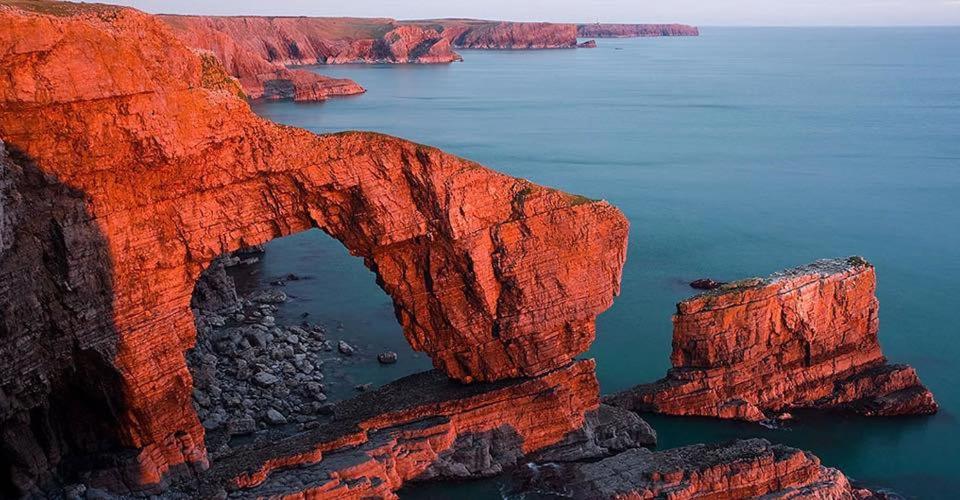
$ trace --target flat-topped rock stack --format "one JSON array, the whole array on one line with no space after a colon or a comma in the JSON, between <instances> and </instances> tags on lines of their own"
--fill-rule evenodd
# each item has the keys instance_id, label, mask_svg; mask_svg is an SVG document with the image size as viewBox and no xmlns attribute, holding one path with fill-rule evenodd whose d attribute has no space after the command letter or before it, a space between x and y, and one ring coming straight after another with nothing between
<instances>
[{"instance_id":1,"label":"flat-topped rock stack","mask_svg":"<svg viewBox=\"0 0 960 500\"><path fill-rule=\"evenodd\" d=\"M922 384L910 366L890 364L883 355L878 339L879 314L874 267L859 256L845 259L824 260L764 277L733 282L679 303L674 318L672 367L666 378L655 383L643 385L608 398L609 403L639 411L760 421L797 408L844 410L875 416L934 414L938 408L931 393Z\"/></svg>"}]
</instances>

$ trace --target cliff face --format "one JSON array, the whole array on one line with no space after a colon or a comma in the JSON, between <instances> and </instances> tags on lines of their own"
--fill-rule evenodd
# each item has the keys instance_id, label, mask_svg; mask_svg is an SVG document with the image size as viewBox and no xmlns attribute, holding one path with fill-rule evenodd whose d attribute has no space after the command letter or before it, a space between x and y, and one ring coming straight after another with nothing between
<instances>
[{"instance_id":1,"label":"cliff face","mask_svg":"<svg viewBox=\"0 0 960 500\"><path fill-rule=\"evenodd\" d=\"M569 24L467 20L436 20L434 21L417 21L417 23L435 27L455 48L472 49L542 49L577 48L577 34L575 25Z\"/></svg>"},{"instance_id":2,"label":"cliff face","mask_svg":"<svg viewBox=\"0 0 960 500\"><path fill-rule=\"evenodd\" d=\"M622 38L645 37L678 36L699 36L699 29L693 26L678 24L614 24L596 23L594 24L581 24L576 26L577 36L584 38Z\"/></svg>"},{"instance_id":3,"label":"cliff face","mask_svg":"<svg viewBox=\"0 0 960 500\"><path fill-rule=\"evenodd\" d=\"M225 64L229 69L238 49L244 57L252 54L266 61L283 65L299 65L353 63L449 63L460 59L445 39L435 30L412 25L406 25L390 19L374 18L263 17L249 16L232 16L228 17L159 15L188 45L209 49L224 57Z\"/></svg>"},{"instance_id":4,"label":"cliff face","mask_svg":"<svg viewBox=\"0 0 960 500\"><path fill-rule=\"evenodd\" d=\"M597 24L585 25L449 19L416 21L399 21L381 18L347 18L159 15L188 46L212 53L234 77L238 78L246 94L253 98L283 99L288 98L305 101L323 100L331 96L359 94L365 90L352 80L328 78L309 71L286 68L296 65L364 63L404 63L441 64L462 60L453 48L476 49L540 49L577 48L577 36L591 38L698 35L697 28L683 25L649 25ZM595 47L587 42L582 47Z\"/></svg>"},{"instance_id":5,"label":"cliff face","mask_svg":"<svg viewBox=\"0 0 960 500\"><path fill-rule=\"evenodd\" d=\"M656 452L639 447L596 462L557 464L542 464L529 468L526 479L529 489L575 498L614 499L668 498L675 499L708 498L805 498L841 499L877 498L872 491L853 487L841 471L823 466L818 458L807 452L781 445L774 445L763 439L749 439L714 445L696 445Z\"/></svg>"},{"instance_id":6,"label":"cliff face","mask_svg":"<svg viewBox=\"0 0 960 500\"><path fill-rule=\"evenodd\" d=\"M931 393L921 384L914 370L908 366L887 364L878 341L878 306L874 267L859 257L847 259L825 260L768 277L732 283L680 303L674 321L672 368L665 379L653 384L643 385L610 398L610 403L632 409L678 415L696 415L757 421L794 408L843 409L866 415L934 414L938 409Z\"/></svg>"},{"instance_id":7,"label":"cliff face","mask_svg":"<svg viewBox=\"0 0 960 500\"><path fill-rule=\"evenodd\" d=\"M351 133L323 136L263 121L159 20L133 10L100 5L15 2L0 5L0 136L19 156L22 170L35 173L7 181L17 208L3 211L14 245L3 255L4 297L0 420L8 439L3 452L13 454L17 487L28 488L51 468L71 457L79 467L108 463L115 484L158 484L171 467L207 467L202 430L191 404L191 378L183 358L196 336L189 300L198 276L219 255L313 227L322 228L364 259L393 301L407 339L449 376L467 382L542 375L565 365L593 341L595 316L608 307L617 292L626 248L627 222L615 207L530 184L428 147L377 134ZM59 422L68 413L85 432L73 434Z\"/></svg>"},{"instance_id":8,"label":"cliff face","mask_svg":"<svg viewBox=\"0 0 960 500\"><path fill-rule=\"evenodd\" d=\"M352 80L329 78L306 70L288 69L284 64L294 62L280 58L281 54L276 47L283 46L288 51L296 51L296 41L281 45L277 31L272 30L267 18L218 18L175 16L158 16L166 21L180 39L189 46L208 52L218 59L229 74L237 78L248 96L252 98L283 99L289 98L300 101L321 101L333 96L352 95L365 92L363 88Z\"/></svg>"}]
</instances>

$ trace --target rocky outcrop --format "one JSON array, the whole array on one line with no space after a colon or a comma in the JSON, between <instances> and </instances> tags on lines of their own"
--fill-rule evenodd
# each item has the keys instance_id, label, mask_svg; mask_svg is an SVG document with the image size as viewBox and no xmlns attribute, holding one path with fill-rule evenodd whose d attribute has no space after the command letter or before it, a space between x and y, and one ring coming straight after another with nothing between
<instances>
[{"instance_id":1,"label":"rocky outcrop","mask_svg":"<svg viewBox=\"0 0 960 500\"><path fill-rule=\"evenodd\" d=\"M681 302L674 318L672 368L665 379L653 384L643 385L609 398L609 403L631 409L677 415L694 415L758 421L795 408L845 410L872 416L933 414L939 407L910 366L888 364L878 342L879 315L874 267L860 257L822 261L760 278L724 284L717 289Z\"/></svg>"},{"instance_id":2,"label":"rocky outcrop","mask_svg":"<svg viewBox=\"0 0 960 500\"><path fill-rule=\"evenodd\" d=\"M317 17L195 16L159 15L187 45L211 50L221 58L228 70L241 65L252 56L268 62L285 66L302 65L355 63L449 63L460 59L446 39L435 30L384 18L325 18Z\"/></svg>"},{"instance_id":3,"label":"rocky outcrop","mask_svg":"<svg viewBox=\"0 0 960 500\"><path fill-rule=\"evenodd\" d=\"M439 32L454 48L495 50L516 49L544 49L577 48L576 26L572 24L542 23L534 22L515 22L457 19L444 19L442 20L412 21L418 25L432 28Z\"/></svg>"},{"instance_id":4,"label":"rocky outcrop","mask_svg":"<svg viewBox=\"0 0 960 500\"><path fill-rule=\"evenodd\" d=\"M3 342L0 346L0 415L13 472L3 471L4 486L21 491L36 487L48 471L70 474L72 466L98 469L90 481L124 487L160 486L170 471L207 468L204 432L191 403L192 380L183 355L196 341L190 300L198 276L220 255L310 228L322 228L363 259L391 298L407 339L448 376L467 382L539 376L561 368L587 349L594 337L596 315L610 306L619 288L629 226L621 213L609 204L562 193L498 173L436 149L373 133L350 133L322 136L264 121L208 71L210 65L178 39L162 21L134 10L102 5L15 1L0 3L0 138L18 155L23 176L12 177L3 217L12 246L3 253Z\"/></svg>"},{"instance_id":5,"label":"rocky outcrop","mask_svg":"<svg viewBox=\"0 0 960 500\"><path fill-rule=\"evenodd\" d=\"M723 444L705 445L701 444L655 452L641 448L635 448L600 461L565 463L530 463L524 471L525 489L575 498L611 499L618 498L664 498L679 499L702 498L813 498L851 499L878 498L872 491L853 487L847 477L838 470L823 466L817 457L807 452L781 445L774 445L763 439L749 439Z\"/></svg>"},{"instance_id":6,"label":"rocky outcrop","mask_svg":"<svg viewBox=\"0 0 960 500\"><path fill-rule=\"evenodd\" d=\"M198 279L191 300L191 307L198 319L204 317L205 314L227 314L237 311L241 306L241 301L237 291L235 282L227 273L225 264L231 260L231 256L226 256L214 260Z\"/></svg>"},{"instance_id":7,"label":"rocky outcrop","mask_svg":"<svg viewBox=\"0 0 960 500\"><path fill-rule=\"evenodd\" d=\"M247 497L353 498L394 497L393 492L409 481L489 477L510 469L532 453L548 453L557 442L580 457L599 457L644 444L653 438L638 425L624 427L609 423L624 411L599 407L598 388L592 361L581 361L532 379L465 386L450 381L437 371L407 377L336 405L334 420L318 429L254 449L239 448L217 461L203 478L199 493L205 497L224 487Z\"/></svg>"},{"instance_id":8,"label":"rocky outcrop","mask_svg":"<svg viewBox=\"0 0 960 500\"><path fill-rule=\"evenodd\" d=\"M678 24L617 24L595 23L593 24L581 24L576 26L577 36L584 38L623 38L646 37L677 36L699 36L699 29L693 26Z\"/></svg>"},{"instance_id":9,"label":"rocky outcrop","mask_svg":"<svg viewBox=\"0 0 960 500\"><path fill-rule=\"evenodd\" d=\"M230 75L238 79L245 93L251 98L282 99L293 99L299 101L321 101L333 96L355 95L366 91L353 80L330 78L305 70L287 68L286 64L294 63L293 59L282 59L273 42L293 51L297 42L290 42L283 46L279 40L280 34L268 22L269 18L229 18L178 16L158 16L164 19L184 43L216 58Z\"/></svg>"}]
</instances>

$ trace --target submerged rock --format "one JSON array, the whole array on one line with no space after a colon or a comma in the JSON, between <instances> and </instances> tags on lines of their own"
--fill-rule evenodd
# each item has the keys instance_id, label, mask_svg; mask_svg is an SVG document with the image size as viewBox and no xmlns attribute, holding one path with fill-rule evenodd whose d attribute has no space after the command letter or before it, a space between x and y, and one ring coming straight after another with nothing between
<instances>
[{"instance_id":1,"label":"submerged rock","mask_svg":"<svg viewBox=\"0 0 960 500\"><path fill-rule=\"evenodd\" d=\"M355 353L355 349L351 345L341 339L337 344L337 348L340 353L346 356L351 356Z\"/></svg>"},{"instance_id":2,"label":"submerged rock","mask_svg":"<svg viewBox=\"0 0 960 500\"><path fill-rule=\"evenodd\" d=\"M713 290L719 288L726 283L716 281L711 279L699 279L690 283L690 287L700 290Z\"/></svg>"},{"instance_id":3,"label":"submerged rock","mask_svg":"<svg viewBox=\"0 0 960 500\"><path fill-rule=\"evenodd\" d=\"M398 354L395 352L390 351L384 352L379 354L377 358L379 363L384 364L393 364L397 363L398 359Z\"/></svg>"}]
</instances>

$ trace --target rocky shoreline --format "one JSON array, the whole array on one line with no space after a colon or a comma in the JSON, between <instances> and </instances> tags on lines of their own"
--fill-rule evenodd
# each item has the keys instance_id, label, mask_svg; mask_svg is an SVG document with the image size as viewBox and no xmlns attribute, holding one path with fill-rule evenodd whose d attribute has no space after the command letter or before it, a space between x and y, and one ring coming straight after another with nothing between
<instances>
[{"instance_id":1,"label":"rocky shoreline","mask_svg":"<svg viewBox=\"0 0 960 500\"><path fill-rule=\"evenodd\" d=\"M329 379L323 368L329 363L343 363L344 358L353 357L357 349L345 338L328 338L328 331L342 333L341 325L334 328L304 319L296 324L281 324L277 319L279 310L290 300L282 288L286 282L301 280L299 276L289 275L265 283L241 297L231 274L244 273L263 256L264 248L240 250L213 261L198 281L191 304L196 319L197 335L196 347L185 354L194 381L193 398L194 406L205 430L208 450L214 459L227 451L232 443L263 442L317 427L332 417L335 399L329 393L328 384L347 385L344 379ZM398 361L396 352L381 350L373 363L394 364ZM354 392L369 391L372 384L362 383L352 388Z\"/></svg>"},{"instance_id":2,"label":"rocky shoreline","mask_svg":"<svg viewBox=\"0 0 960 500\"><path fill-rule=\"evenodd\" d=\"M198 302L195 295L194 303L198 334L196 347L186 354L194 381L193 400L199 417L205 429L208 449L215 459L230 438L240 436L254 436L258 439L271 439L303 429L315 422L318 416L331 414L333 408L327 401L322 370L325 354L334 351L334 347L326 338L326 329L319 325L277 325L274 314L287 299L286 293L278 290L263 290L244 298L237 297L233 303ZM216 281L233 284L220 261L215 261L198 283Z\"/></svg>"},{"instance_id":3,"label":"rocky shoreline","mask_svg":"<svg viewBox=\"0 0 960 500\"><path fill-rule=\"evenodd\" d=\"M603 25L451 19L400 21L392 19L358 18L158 15L183 42L220 60L228 73L237 79L248 97L256 99L293 99L297 101L321 101L333 96L356 95L366 90L351 80L329 78L295 66L342 64L446 64L464 60L454 49L489 50L527 50L596 48L594 40L578 43L578 38L612 38L667 36L698 36L696 27L681 25Z\"/></svg>"}]
</instances>

